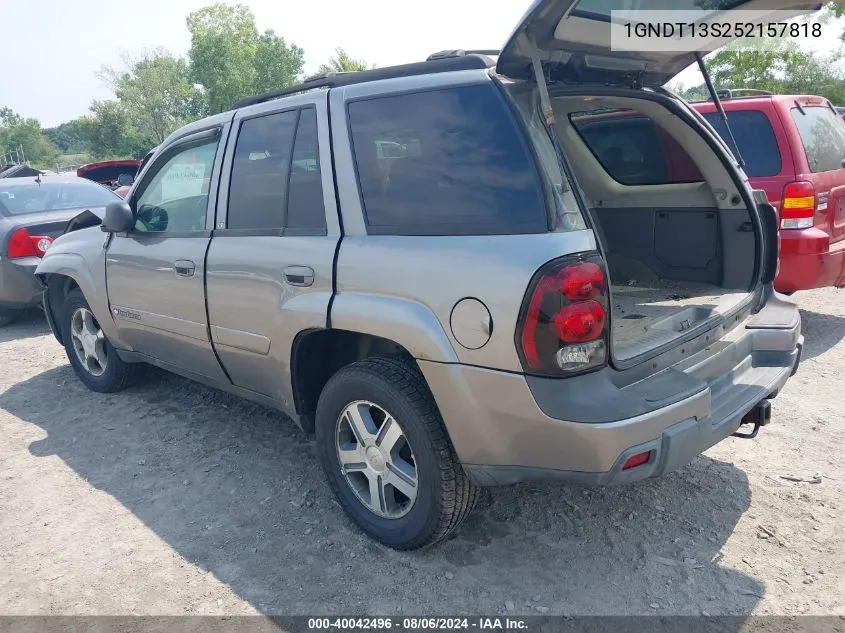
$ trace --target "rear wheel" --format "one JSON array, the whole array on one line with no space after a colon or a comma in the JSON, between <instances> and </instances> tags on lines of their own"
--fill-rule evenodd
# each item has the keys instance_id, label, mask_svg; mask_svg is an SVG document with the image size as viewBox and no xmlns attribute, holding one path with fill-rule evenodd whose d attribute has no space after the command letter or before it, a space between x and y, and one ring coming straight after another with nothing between
<instances>
[{"instance_id":1,"label":"rear wheel","mask_svg":"<svg viewBox=\"0 0 845 633\"><path fill-rule=\"evenodd\" d=\"M91 390L104 393L120 391L133 381L138 371L138 365L123 362L107 339L82 293L77 289L69 293L65 302L62 324L62 337L69 361L79 379Z\"/></svg>"},{"instance_id":2,"label":"rear wheel","mask_svg":"<svg viewBox=\"0 0 845 633\"><path fill-rule=\"evenodd\" d=\"M357 362L342 369L328 382L319 399L316 417L317 448L320 461L332 490L346 513L367 535L388 546L403 550L419 548L447 537L458 527L476 504L479 490L466 476L448 439L438 410L423 378L411 363L391 358L376 357Z\"/></svg>"}]
</instances>

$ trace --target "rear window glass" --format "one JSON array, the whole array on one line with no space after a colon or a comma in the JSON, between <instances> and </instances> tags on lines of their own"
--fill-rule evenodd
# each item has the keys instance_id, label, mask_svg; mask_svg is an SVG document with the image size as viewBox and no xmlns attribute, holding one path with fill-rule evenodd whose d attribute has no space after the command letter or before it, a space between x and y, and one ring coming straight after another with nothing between
<instances>
[{"instance_id":1,"label":"rear window glass","mask_svg":"<svg viewBox=\"0 0 845 633\"><path fill-rule=\"evenodd\" d=\"M370 233L409 235L538 233L548 230L549 221L539 175L521 132L502 95L492 85L478 85L398 95L351 102L348 107L351 133L364 207Z\"/></svg>"},{"instance_id":2,"label":"rear window glass","mask_svg":"<svg viewBox=\"0 0 845 633\"><path fill-rule=\"evenodd\" d=\"M807 106L802 109L794 108L790 112L801 137L810 170L814 173L834 170L843 168L842 162L845 157L845 122L827 107L817 106Z\"/></svg>"},{"instance_id":3,"label":"rear window glass","mask_svg":"<svg viewBox=\"0 0 845 633\"><path fill-rule=\"evenodd\" d=\"M727 112L728 120L740 154L745 163L745 172L750 177L766 177L779 175L781 168L781 157L773 129L766 114L760 111L750 110ZM732 143L724 123L719 113L703 113L704 118L709 122L729 147L735 154L737 148Z\"/></svg>"},{"instance_id":4,"label":"rear window glass","mask_svg":"<svg viewBox=\"0 0 845 633\"><path fill-rule=\"evenodd\" d=\"M15 180L9 179L17 184L4 185L0 180L0 212L4 215L16 215L66 209L78 209L94 207L103 207L121 198L104 187L91 181L82 180L78 182L49 182L45 180L39 185L33 179L32 184L20 184Z\"/></svg>"},{"instance_id":5,"label":"rear window glass","mask_svg":"<svg viewBox=\"0 0 845 633\"><path fill-rule=\"evenodd\" d=\"M584 14L597 15L601 17L611 17L611 11L655 10L720 11L735 8L749 0L581 0L576 3L574 14Z\"/></svg>"},{"instance_id":6,"label":"rear window glass","mask_svg":"<svg viewBox=\"0 0 845 633\"><path fill-rule=\"evenodd\" d=\"M570 120L584 142L608 174L617 181L626 185L654 185L687 182L700 182L702 178L700 172L686 151L658 125L639 111L630 110L575 113L570 115Z\"/></svg>"}]
</instances>

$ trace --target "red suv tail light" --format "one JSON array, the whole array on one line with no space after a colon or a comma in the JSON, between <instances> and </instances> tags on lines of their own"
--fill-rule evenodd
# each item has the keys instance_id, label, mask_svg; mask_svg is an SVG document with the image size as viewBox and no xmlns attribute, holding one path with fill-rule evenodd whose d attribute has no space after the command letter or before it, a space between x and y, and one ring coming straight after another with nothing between
<instances>
[{"instance_id":1,"label":"red suv tail light","mask_svg":"<svg viewBox=\"0 0 845 633\"><path fill-rule=\"evenodd\" d=\"M517 326L516 344L523 367L527 372L555 376L569 375L599 368L607 363L608 335L608 297L607 278L601 257L597 255L560 258L548 263L537 272L529 285Z\"/></svg>"},{"instance_id":2,"label":"red suv tail light","mask_svg":"<svg viewBox=\"0 0 845 633\"><path fill-rule=\"evenodd\" d=\"M813 227L816 204L816 200L814 187L811 182L800 181L787 184L782 196L780 229L804 229Z\"/></svg>"},{"instance_id":3,"label":"red suv tail light","mask_svg":"<svg viewBox=\"0 0 845 633\"><path fill-rule=\"evenodd\" d=\"M48 236L31 236L26 228L21 228L16 231L10 236L7 248L7 257L10 259L26 257L39 257L43 256L49 247L53 240Z\"/></svg>"}]
</instances>

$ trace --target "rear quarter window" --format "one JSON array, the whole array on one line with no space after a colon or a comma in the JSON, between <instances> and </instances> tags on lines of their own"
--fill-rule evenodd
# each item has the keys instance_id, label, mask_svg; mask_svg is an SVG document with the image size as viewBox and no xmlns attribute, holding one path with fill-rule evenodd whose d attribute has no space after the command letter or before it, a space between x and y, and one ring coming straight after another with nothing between
<instances>
[{"instance_id":1,"label":"rear quarter window","mask_svg":"<svg viewBox=\"0 0 845 633\"><path fill-rule=\"evenodd\" d=\"M368 231L375 234L421 235L538 233L548 231L549 218L539 174L523 133L503 96L493 85L475 85L365 99L349 103L348 110L351 136Z\"/></svg>"},{"instance_id":2,"label":"rear quarter window","mask_svg":"<svg viewBox=\"0 0 845 633\"><path fill-rule=\"evenodd\" d=\"M845 122L829 108L825 106L806 106L800 109L796 107L791 109L791 115L801 138L810 171L814 173L829 171L843 168L842 162L845 157Z\"/></svg>"},{"instance_id":3,"label":"rear quarter window","mask_svg":"<svg viewBox=\"0 0 845 633\"><path fill-rule=\"evenodd\" d=\"M608 174L619 183L626 185L655 185L690 182L699 182L703 179L697 167L687 153L673 138L654 122L643 114L634 110L619 110L615 111L575 113L570 115L570 121L585 144Z\"/></svg>"},{"instance_id":4,"label":"rear quarter window","mask_svg":"<svg viewBox=\"0 0 845 633\"><path fill-rule=\"evenodd\" d=\"M734 146L719 113L703 113L704 118L710 123L732 151L736 154L737 148L745 164L745 172L750 177L769 177L778 175L782 168L781 156L772 126L766 113L756 110L726 112L733 136L736 140L736 146Z\"/></svg>"}]
</instances>

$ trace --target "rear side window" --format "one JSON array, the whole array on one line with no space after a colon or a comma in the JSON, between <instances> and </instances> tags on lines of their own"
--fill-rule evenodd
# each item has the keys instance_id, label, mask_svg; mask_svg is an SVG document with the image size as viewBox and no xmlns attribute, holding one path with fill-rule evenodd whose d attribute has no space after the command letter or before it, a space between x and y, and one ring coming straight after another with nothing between
<instances>
[{"instance_id":1,"label":"rear side window","mask_svg":"<svg viewBox=\"0 0 845 633\"><path fill-rule=\"evenodd\" d=\"M767 116L764 112L756 110L726 112L728 120L740 154L745 164L745 172L750 177L767 177L779 175L782 167L781 157L773 129ZM737 149L733 144L719 112L702 114L735 154Z\"/></svg>"},{"instance_id":2,"label":"rear side window","mask_svg":"<svg viewBox=\"0 0 845 633\"><path fill-rule=\"evenodd\" d=\"M844 166L842 162L845 156L845 122L827 107L819 106L806 106L801 109L797 108L791 109L791 114L801 137L810 170L815 173L840 169Z\"/></svg>"},{"instance_id":3,"label":"rear side window","mask_svg":"<svg viewBox=\"0 0 845 633\"><path fill-rule=\"evenodd\" d=\"M403 235L537 233L547 231L549 220L538 172L521 130L503 97L493 85L477 85L382 97L352 102L348 107L351 135L369 233Z\"/></svg>"},{"instance_id":4,"label":"rear side window","mask_svg":"<svg viewBox=\"0 0 845 633\"><path fill-rule=\"evenodd\" d=\"M310 108L301 111L298 124L291 162L290 179L288 189L288 212L285 226L289 229L326 229L325 212L319 157L316 109Z\"/></svg>"},{"instance_id":5,"label":"rear side window","mask_svg":"<svg viewBox=\"0 0 845 633\"><path fill-rule=\"evenodd\" d=\"M284 225L284 212L287 192L288 170L298 113L294 110L245 120L241 125L235 149L230 185L227 219L227 229L281 229Z\"/></svg>"},{"instance_id":6,"label":"rear side window","mask_svg":"<svg viewBox=\"0 0 845 633\"><path fill-rule=\"evenodd\" d=\"M688 182L701 182L702 176L687 152L667 133L649 118L636 110L617 110L613 111L570 114L570 120L581 138L602 166L612 178L624 185L655 185Z\"/></svg>"}]
</instances>

